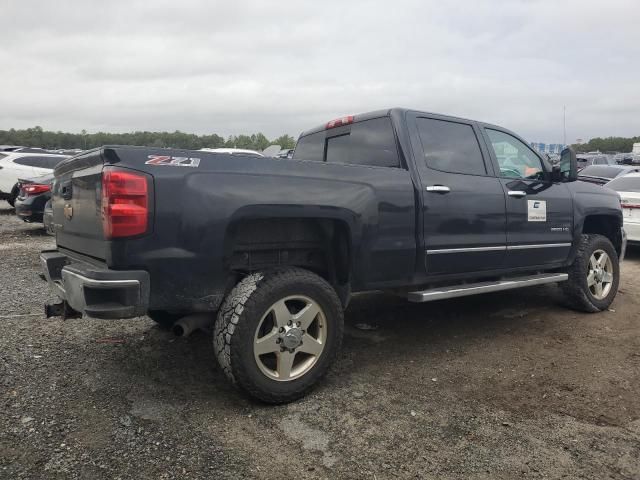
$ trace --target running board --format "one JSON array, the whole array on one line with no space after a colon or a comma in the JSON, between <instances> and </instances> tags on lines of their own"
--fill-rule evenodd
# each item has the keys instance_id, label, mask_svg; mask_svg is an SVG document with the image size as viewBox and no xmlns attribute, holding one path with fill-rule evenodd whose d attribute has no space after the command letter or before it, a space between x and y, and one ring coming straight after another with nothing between
<instances>
[{"instance_id":1,"label":"running board","mask_svg":"<svg viewBox=\"0 0 640 480\"><path fill-rule=\"evenodd\" d=\"M442 287L430 289L422 291L408 292L407 299L412 302L425 302L443 299L447 299L472 295L513 289L558 282L567 281L569 276L565 273L555 273L551 274L542 274L510 278L496 281L490 281Z\"/></svg>"}]
</instances>

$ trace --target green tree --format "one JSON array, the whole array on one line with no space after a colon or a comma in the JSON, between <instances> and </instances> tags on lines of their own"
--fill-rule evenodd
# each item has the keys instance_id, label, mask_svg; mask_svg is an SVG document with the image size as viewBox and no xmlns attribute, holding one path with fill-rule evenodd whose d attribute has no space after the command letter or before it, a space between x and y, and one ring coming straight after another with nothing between
<instances>
[{"instance_id":1,"label":"green tree","mask_svg":"<svg viewBox=\"0 0 640 480\"><path fill-rule=\"evenodd\" d=\"M287 134L286 134L277 138L272 142L275 144L280 145L282 149L291 149L295 147L296 142L294 138Z\"/></svg>"},{"instance_id":2,"label":"green tree","mask_svg":"<svg viewBox=\"0 0 640 480\"><path fill-rule=\"evenodd\" d=\"M226 147L245 148L257 150L263 150L273 144L277 144L284 148L293 148L295 141L290 135L283 135L272 141L262 133L231 135L226 140L218 134L197 135L179 131L169 132L156 132L140 131L121 133L110 133L104 132L88 133L84 128L78 133L56 131L45 131L39 125L31 128L21 129L0 130L0 144L16 145L49 148L73 148L88 149L105 145L121 145L162 146L185 149L190 149Z\"/></svg>"}]
</instances>

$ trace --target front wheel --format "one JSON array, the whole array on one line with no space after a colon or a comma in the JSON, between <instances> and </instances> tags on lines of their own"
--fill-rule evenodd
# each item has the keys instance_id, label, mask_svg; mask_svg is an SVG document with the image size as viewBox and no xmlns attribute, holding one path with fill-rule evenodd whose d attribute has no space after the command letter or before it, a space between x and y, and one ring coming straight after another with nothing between
<instances>
[{"instance_id":1,"label":"front wheel","mask_svg":"<svg viewBox=\"0 0 640 480\"><path fill-rule=\"evenodd\" d=\"M571 308L587 312L596 312L605 310L611 305L617 293L619 282L620 270L617 252L607 237L595 234L583 234L574 262L567 272L569 276L568 281L560 283Z\"/></svg>"},{"instance_id":2,"label":"front wheel","mask_svg":"<svg viewBox=\"0 0 640 480\"><path fill-rule=\"evenodd\" d=\"M252 396L267 403L285 403L299 398L326 373L341 346L343 331L343 314L341 304L333 288L323 279L314 273L298 268L286 268L249 275L237 284L227 297L219 311L214 331L214 349L220 365L228 378Z\"/></svg>"}]
</instances>

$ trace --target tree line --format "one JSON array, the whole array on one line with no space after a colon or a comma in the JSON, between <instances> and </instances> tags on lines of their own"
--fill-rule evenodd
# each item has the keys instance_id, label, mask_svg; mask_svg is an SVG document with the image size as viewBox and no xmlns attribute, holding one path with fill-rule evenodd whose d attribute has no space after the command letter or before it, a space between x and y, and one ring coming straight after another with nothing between
<instances>
[{"instance_id":1,"label":"tree line","mask_svg":"<svg viewBox=\"0 0 640 480\"><path fill-rule=\"evenodd\" d=\"M139 131L127 133L108 133L104 132L88 133L84 130L80 133L73 133L43 130L39 125L33 128L21 129L0 130L0 145L17 145L29 147L40 147L48 149L88 149L105 145L133 145L155 147L165 147L185 149L216 148L224 147L249 149L261 151L273 144L279 145L284 149L295 148L295 139L291 136L286 134L274 139L270 140L262 133L247 135L233 135L226 138L214 133L209 135L198 135L186 133L180 131L170 132L157 132Z\"/></svg>"},{"instance_id":2,"label":"tree line","mask_svg":"<svg viewBox=\"0 0 640 480\"><path fill-rule=\"evenodd\" d=\"M619 137L612 137L602 138L598 137L590 139L589 141L585 143L572 145L577 152L587 152L592 151L630 153L634 143L640 143L640 136L630 137L631 138Z\"/></svg>"}]
</instances>

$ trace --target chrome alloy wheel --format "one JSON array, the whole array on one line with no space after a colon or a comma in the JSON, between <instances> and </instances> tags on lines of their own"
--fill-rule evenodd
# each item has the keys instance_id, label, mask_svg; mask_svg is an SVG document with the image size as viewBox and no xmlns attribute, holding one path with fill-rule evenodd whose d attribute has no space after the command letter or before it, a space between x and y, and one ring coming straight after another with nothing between
<instances>
[{"instance_id":1,"label":"chrome alloy wheel","mask_svg":"<svg viewBox=\"0 0 640 480\"><path fill-rule=\"evenodd\" d=\"M596 300L601 300L607 297L611 290L614 277L614 268L612 260L604 250L599 249L594 251L590 258L587 277L587 285L591 293Z\"/></svg>"},{"instance_id":2,"label":"chrome alloy wheel","mask_svg":"<svg viewBox=\"0 0 640 480\"><path fill-rule=\"evenodd\" d=\"M276 302L268 309L261 319L256 330L253 347L255 360L259 368L268 378L279 381L289 381L300 377L310 371L320 357L326 344L327 332L327 324L325 314L317 303L309 297L298 295L287 297Z\"/></svg>"}]
</instances>

